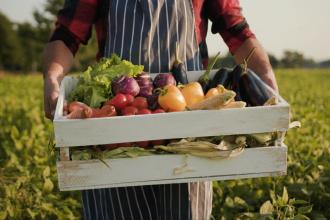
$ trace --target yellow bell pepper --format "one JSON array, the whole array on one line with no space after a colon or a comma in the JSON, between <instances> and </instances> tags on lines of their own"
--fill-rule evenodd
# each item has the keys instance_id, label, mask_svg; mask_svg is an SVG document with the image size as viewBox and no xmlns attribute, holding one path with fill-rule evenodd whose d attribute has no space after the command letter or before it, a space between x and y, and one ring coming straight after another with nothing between
<instances>
[{"instance_id":1,"label":"yellow bell pepper","mask_svg":"<svg viewBox=\"0 0 330 220\"><path fill-rule=\"evenodd\" d=\"M192 82L182 86L181 91L186 101L188 107L192 105L201 102L203 99L204 101L204 94L203 90L201 86L198 82Z\"/></svg>"}]
</instances>

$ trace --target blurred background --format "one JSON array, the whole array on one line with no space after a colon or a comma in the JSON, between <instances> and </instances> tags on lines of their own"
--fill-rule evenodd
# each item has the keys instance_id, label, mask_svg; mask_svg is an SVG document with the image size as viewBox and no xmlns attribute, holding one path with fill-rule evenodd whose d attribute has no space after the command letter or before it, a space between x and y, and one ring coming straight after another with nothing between
<instances>
[{"instance_id":1,"label":"blurred background","mask_svg":"<svg viewBox=\"0 0 330 220\"><path fill-rule=\"evenodd\" d=\"M305 0L295 0L287 1L283 0L273 1L253 0L255 1L242 0L241 3L245 17L258 38L263 44L269 54L271 62L274 68L283 67L295 68L300 67L314 68L319 67L330 67L330 57L329 53L330 43L330 30L328 22L330 19L330 15L327 11L330 7L330 2L322 0L311 1ZM0 4L0 26L1 36L0 69L8 71L23 72L33 72L41 70L40 57L43 47L47 41L54 27L54 22L58 11L61 7L64 0L2 0ZM94 62L97 44L94 35L87 46L82 46L77 55L74 69L81 69ZM226 46L219 35L215 35L208 33L207 41L210 56L214 55L220 50L224 56L226 54L230 57ZM233 64L231 58L221 60L222 64Z\"/></svg>"}]
</instances>

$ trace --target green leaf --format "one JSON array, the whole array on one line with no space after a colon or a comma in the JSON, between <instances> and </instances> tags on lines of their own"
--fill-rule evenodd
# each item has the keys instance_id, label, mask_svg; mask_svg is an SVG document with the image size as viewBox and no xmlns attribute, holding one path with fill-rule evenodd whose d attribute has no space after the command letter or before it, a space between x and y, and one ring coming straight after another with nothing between
<instances>
[{"instance_id":1,"label":"green leaf","mask_svg":"<svg viewBox=\"0 0 330 220\"><path fill-rule=\"evenodd\" d=\"M302 214L306 214L311 212L312 210L313 205L308 205L310 206L299 207L298 209L298 213Z\"/></svg>"},{"instance_id":2,"label":"green leaf","mask_svg":"<svg viewBox=\"0 0 330 220\"><path fill-rule=\"evenodd\" d=\"M231 208L234 207L234 202L232 198L228 196L227 196L225 200L225 202L226 206Z\"/></svg>"},{"instance_id":3,"label":"green leaf","mask_svg":"<svg viewBox=\"0 0 330 220\"><path fill-rule=\"evenodd\" d=\"M0 220L5 220L7 217L7 212L5 211L0 211Z\"/></svg>"},{"instance_id":4,"label":"green leaf","mask_svg":"<svg viewBox=\"0 0 330 220\"><path fill-rule=\"evenodd\" d=\"M43 186L43 190L44 192L48 192L48 193L52 191L54 187L54 185L52 181L48 178L46 178Z\"/></svg>"},{"instance_id":5,"label":"green leaf","mask_svg":"<svg viewBox=\"0 0 330 220\"><path fill-rule=\"evenodd\" d=\"M260 209L259 213L262 214L272 214L274 210L274 208L271 202L269 200L262 204L262 207L261 205Z\"/></svg>"},{"instance_id":6,"label":"green leaf","mask_svg":"<svg viewBox=\"0 0 330 220\"><path fill-rule=\"evenodd\" d=\"M303 200L292 200L291 204L294 205L303 205L308 204L308 202Z\"/></svg>"},{"instance_id":7,"label":"green leaf","mask_svg":"<svg viewBox=\"0 0 330 220\"><path fill-rule=\"evenodd\" d=\"M286 187L284 187L283 190L282 199L285 204L287 204L289 199L288 194Z\"/></svg>"},{"instance_id":8,"label":"green leaf","mask_svg":"<svg viewBox=\"0 0 330 220\"><path fill-rule=\"evenodd\" d=\"M14 208L11 204L7 204L7 209L6 209L8 214L10 217L14 217Z\"/></svg>"},{"instance_id":9,"label":"green leaf","mask_svg":"<svg viewBox=\"0 0 330 220\"><path fill-rule=\"evenodd\" d=\"M34 217L38 214L34 212L29 208L27 208L27 211L31 218L34 219L36 218Z\"/></svg>"},{"instance_id":10,"label":"green leaf","mask_svg":"<svg viewBox=\"0 0 330 220\"><path fill-rule=\"evenodd\" d=\"M272 203L275 204L276 204L276 196L274 191L272 189L270 192L270 196L272 200Z\"/></svg>"},{"instance_id":11,"label":"green leaf","mask_svg":"<svg viewBox=\"0 0 330 220\"><path fill-rule=\"evenodd\" d=\"M306 216L301 214L297 214L299 215L294 216L293 220L309 220L311 219Z\"/></svg>"},{"instance_id":12,"label":"green leaf","mask_svg":"<svg viewBox=\"0 0 330 220\"><path fill-rule=\"evenodd\" d=\"M248 206L246 202L246 201L241 198L236 196L235 198L234 196L234 201L235 205L239 205L245 207L247 207Z\"/></svg>"},{"instance_id":13,"label":"green leaf","mask_svg":"<svg viewBox=\"0 0 330 220\"><path fill-rule=\"evenodd\" d=\"M50 176L50 167L48 166L47 165L43 172L43 176L45 179Z\"/></svg>"},{"instance_id":14,"label":"green leaf","mask_svg":"<svg viewBox=\"0 0 330 220\"><path fill-rule=\"evenodd\" d=\"M19 131L16 126L12 126L11 129L11 136L12 140L15 140L19 138Z\"/></svg>"}]
</instances>

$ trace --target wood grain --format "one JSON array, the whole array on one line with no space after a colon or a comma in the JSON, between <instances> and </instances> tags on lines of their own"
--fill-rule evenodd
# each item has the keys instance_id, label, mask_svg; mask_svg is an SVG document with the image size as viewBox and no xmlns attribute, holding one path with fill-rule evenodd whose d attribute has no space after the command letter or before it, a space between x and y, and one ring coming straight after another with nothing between
<instances>
[{"instance_id":1,"label":"wood grain","mask_svg":"<svg viewBox=\"0 0 330 220\"><path fill-rule=\"evenodd\" d=\"M172 174L175 168L180 167L184 164L184 155L159 155L131 158L114 159L105 161L110 167L97 160L81 161L59 161L57 164L60 190L75 190L125 186L150 185L154 184L177 183L207 180L221 180L258 177L266 176L283 175L286 173L287 165L287 146L280 147L271 147L249 148L237 157L215 160L211 160L192 156L188 156L187 161L188 167L194 171L184 173L177 175Z\"/></svg>"}]
</instances>

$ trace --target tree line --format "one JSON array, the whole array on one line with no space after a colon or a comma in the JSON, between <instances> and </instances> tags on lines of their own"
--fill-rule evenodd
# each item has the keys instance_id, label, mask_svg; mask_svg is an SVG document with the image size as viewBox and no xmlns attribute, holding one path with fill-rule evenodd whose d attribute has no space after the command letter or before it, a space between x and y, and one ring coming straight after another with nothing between
<instances>
[{"instance_id":1,"label":"tree line","mask_svg":"<svg viewBox=\"0 0 330 220\"><path fill-rule=\"evenodd\" d=\"M64 4L64 0L47 0L43 6L42 10L35 10L33 13L33 23L28 22L18 23L13 22L0 11L0 70L14 72L41 72L42 70L41 58L44 47L48 41L55 27L55 23L57 14L60 9ZM76 70L83 68L95 61L95 56L97 49L97 42L94 33L87 46L82 45L77 53L73 69Z\"/></svg>"},{"instance_id":2,"label":"tree line","mask_svg":"<svg viewBox=\"0 0 330 220\"><path fill-rule=\"evenodd\" d=\"M49 39L54 27L55 22L58 11L62 6L65 0L47 0L42 10L35 10L33 14L34 22L32 23L27 22L19 23L14 23L8 19L0 10L0 70L16 72L38 72L42 71L41 58L42 52L45 45ZM326 61L322 63L317 63L312 59L308 59L300 52L287 50L289 51L284 51L282 58L278 58L271 54L269 54L270 62L274 68L329 67L330 67L330 61ZM76 70L82 69L94 62L97 49L97 42L95 38L95 34L94 33L87 46L81 46L76 56L76 57L73 69ZM232 67L234 63L233 57L229 54L228 54L222 58L217 65Z\"/></svg>"}]
</instances>

